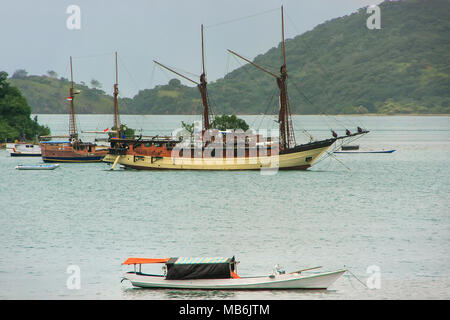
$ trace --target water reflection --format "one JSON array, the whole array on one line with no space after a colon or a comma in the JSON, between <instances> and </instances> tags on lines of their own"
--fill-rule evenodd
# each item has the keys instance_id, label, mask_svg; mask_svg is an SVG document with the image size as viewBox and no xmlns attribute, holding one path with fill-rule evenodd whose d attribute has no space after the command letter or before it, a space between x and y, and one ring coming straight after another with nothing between
<instances>
[{"instance_id":1,"label":"water reflection","mask_svg":"<svg viewBox=\"0 0 450 320\"><path fill-rule=\"evenodd\" d=\"M179 289L165 289L161 288L157 289L153 288L140 288L130 287L123 289L123 297L126 299L160 299L165 300L178 299L182 300L184 299L191 300L202 299L200 300L213 299L231 299L235 298L235 291L223 290L201 290Z\"/></svg>"},{"instance_id":2,"label":"water reflection","mask_svg":"<svg viewBox=\"0 0 450 320\"><path fill-rule=\"evenodd\" d=\"M137 299L160 300L224 300L228 299L233 300L245 299L252 300L289 300L318 299L334 299L339 292L336 290L316 290L294 289L272 290L199 290L181 289L145 288L127 287L122 290L124 299Z\"/></svg>"}]
</instances>

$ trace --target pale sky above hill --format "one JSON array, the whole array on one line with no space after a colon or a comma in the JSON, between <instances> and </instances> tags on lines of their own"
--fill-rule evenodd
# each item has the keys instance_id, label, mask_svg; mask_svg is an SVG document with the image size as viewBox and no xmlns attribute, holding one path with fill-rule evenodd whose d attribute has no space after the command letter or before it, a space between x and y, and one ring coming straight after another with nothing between
<instances>
[{"instance_id":1,"label":"pale sky above hill","mask_svg":"<svg viewBox=\"0 0 450 320\"><path fill-rule=\"evenodd\" d=\"M369 5L379 4L382 0L225 0L131 0L127 1L113 0L2 0L0 8L0 25L2 46L0 52L0 70L6 71L11 75L16 69L25 69L30 74L41 75L50 70L56 71L60 77L69 78L69 56L74 56L74 81L89 83L92 78L99 80L107 93L111 93L114 80L114 50L119 54L119 85L121 96L133 96L140 90L167 83L169 79L177 77L153 65L153 59L157 60L180 71L188 71L187 75L196 80L201 71L201 48L200 25L205 24L205 48L207 77L209 82L214 81L241 65L227 53L226 49L232 49L251 59L277 45L281 39L280 5L284 5L286 38L292 38L328 20L347 15ZM74 21L66 11L71 4L80 7L80 29L68 30L67 20Z\"/></svg>"}]
</instances>

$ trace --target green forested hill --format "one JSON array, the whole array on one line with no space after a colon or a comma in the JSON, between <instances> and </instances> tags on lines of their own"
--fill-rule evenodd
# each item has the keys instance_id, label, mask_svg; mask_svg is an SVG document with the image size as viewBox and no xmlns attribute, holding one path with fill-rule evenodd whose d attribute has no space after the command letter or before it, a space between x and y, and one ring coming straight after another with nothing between
<instances>
[{"instance_id":1,"label":"green forested hill","mask_svg":"<svg viewBox=\"0 0 450 320\"><path fill-rule=\"evenodd\" d=\"M354 14L324 22L308 32L286 41L289 94L293 113L305 114L378 113L450 113L450 0L406 0L402 1L386 1L379 5L381 12L381 29L369 30L365 24L370 15L364 7ZM213 111L217 114L223 113L248 114L273 113L277 111L277 86L274 78L247 64L229 73L222 79L209 83L208 90ZM201 113L201 99L197 88L184 86L174 79L167 84L140 91L133 99L120 100L121 113L152 114L186 114ZM54 83L50 94L45 94L45 87L33 88L34 84L44 80L27 79L22 82L12 82L23 91L35 113L50 113L67 112L67 106L64 102L68 84ZM100 91L85 87L76 104L80 107L78 112L111 113L112 105L111 98ZM254 62L277 74L282 63L280 43L278 46L255 58ZM239 52L240 48L229 48ZM43 79L50 82L54 79Z\"/></svg>"},{"instance_id":2,"label":"green forested hill","mask_svg":"<svg viewBox=\"0 0 450 320\"><path fill-rule=\"evenodd\" d=\"M377 113L407 113L411 112L424 113L450 113L450 40L450 0L412 0L399 2L385 2L380 5L381 13L381 30L369 30L366 26L366 21L369 16L364 8L354 14L329 21L318 26L311 31L286 42L289 81L289 92L294 113L319 113L324 112L329 114L366 112ZM273 78L266 76L252 66L246 66L231 73L210 88L211 95L216 94L220 101L219 105L227 112L260 113L271 88L276 88ZM281 50L279 46L258 57L253 61L263 66L273 66L281 65ZM278 70L271 67L272 72L278 73Z\"/></svg>"},{"instance_id":3,"label":"green forested hill","mask_svg":"<svg viewBox=\"0 0 450 320\"><path fill-rule=\"evenodd\" d=\"M47 76L38 76L33 75L29 76L12 77L8 80L12 85L19 88L30 104L33 113L41 114L50 113L57 114L70 112L70 105L66 99L69 94L70 83L67 79L61 78L60 79ZM78 96L77 94L76 113L90 113L111 114L113 111L113 98L101 90L89 87L82 84L75 84L73 89L82 91Z\"/></svg>"}]
</instances>

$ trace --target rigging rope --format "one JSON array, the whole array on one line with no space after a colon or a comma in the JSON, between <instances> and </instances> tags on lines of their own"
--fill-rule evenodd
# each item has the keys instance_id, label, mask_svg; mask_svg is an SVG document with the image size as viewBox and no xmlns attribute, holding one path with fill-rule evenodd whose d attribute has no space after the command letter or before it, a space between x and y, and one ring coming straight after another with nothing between
<instances>
[{"instance_id":1,"label":"rigging rope","mask_svg":"<svg viewBox=\"0 0 450 320\"><path fill-rule=\"evenodd\" d=\"M207 28L211 28L239 21L255 17L267 14L275 11L279 11L281 9L277 8L276 9L272 9L262 12L251 15L233 19L225 21L210 25L204 27Z\"/></svg>"},{"instance_id":2,"label":"rigging rope","mask_svg":"<svg viewBox=\"0 0 450 320\"><path fill-rule=\"evenodd\" d=\"M135 80L126 66L124 62L120 56L118 54L118 59L121 65L122 66L123 66L125 70L128 74L132 82L135 87L135 90L136 88L138 93L140 90L139 86L136 84Z\"/></svg>"},{"instance_id":3,"label":"rigging rope","mask_svg":"<svg viewBox=\"0 0 450 320\"><path fill-rule=\"evenodd\" d=\"M324 82L329 83L329 79L332 79L329 77L327 77L328 72L326 68L322 66L322 65L319 60L313 62L318 68L320 72L319 74ZM322 111L323 115L331 117L334 121L345 129L349 127L348 126L342 122L337 120L336 117L333 117L329 115ZM287 13L285 13L288 18L288 19L298 34L300 34L299 30L294 22ZM306 42L303 42L303 44L309 52L310 51L311 51L309 46L308 46ZM348 119L346 120L350 122L352 126L357 126L357 124L353 121L351 121ZM321 90L323 95L325 95L325 93L323 90L322 86L320 86L320 90ZM302 92L301 94L306 98L306 97ZM310 102L309 98L307 101ZM300 90L297 91L301 92Z\"/></svg>"}]
</instances>

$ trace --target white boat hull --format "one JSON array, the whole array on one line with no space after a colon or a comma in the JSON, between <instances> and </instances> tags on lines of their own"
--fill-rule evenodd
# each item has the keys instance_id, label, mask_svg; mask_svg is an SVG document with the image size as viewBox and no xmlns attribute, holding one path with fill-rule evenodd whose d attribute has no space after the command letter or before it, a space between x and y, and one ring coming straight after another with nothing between
<instances>
[{"instance_id":1,"label":"white boat hull","mask_svg":"<svg viewBox=\"0 0 450 320\"><path fill-rule=\"evenodd\" d=\"M248 290L255 289L259 290L276 289L326 289L338 279L347 270L343 269L337 271L314 274L302 274L297 273L283 274L272 276L252 277L248 277L224 279L203 279L181 280L166 280L164 276L148 275L131 272L124 275L123 279L129 280L134 287L153 288L194 289L205 289L224 290L228 289L235 290Z\"/></svg>"},{"instance_id":2,"label":"white boat hull","mask_svg":"<svg viewBox=\"0 0 450 320\"><path fill-rule=\"evenodd\" d=\"M20 165L16 166L16 169L21 170L52 170L56 169L59 165L60 164L54 164L50 165L48 164L44 164L42 165L27 165L29 166L24 165Z\"/></svg>"}]
</instances>

